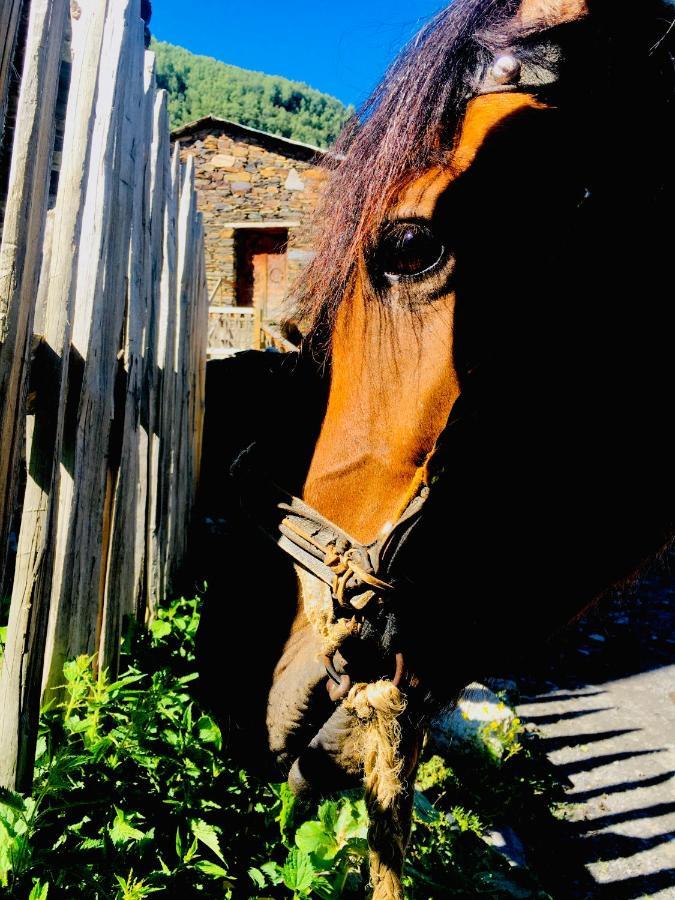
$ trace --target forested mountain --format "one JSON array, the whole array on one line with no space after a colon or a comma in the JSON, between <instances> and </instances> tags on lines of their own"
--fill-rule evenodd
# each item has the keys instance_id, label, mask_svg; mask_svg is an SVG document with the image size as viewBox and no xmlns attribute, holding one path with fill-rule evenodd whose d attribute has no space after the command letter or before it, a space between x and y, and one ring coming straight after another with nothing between
<instances>
[{"instance_id":1,"label":"forested mountain","mask_svg":"<svg viewBox=\"0 0 675 900\"><path fill-rule=\"evenodd\" d=\"M153 40L150 48L155 52L158 85L169 92L169 108L172 128L211 114L292 139L324 148L334 141L341 127L353 110L344 106L341 102L302 83L239 68L208 57L195 55L184 49L170 44Z\"/></svg>"}]
</instances>

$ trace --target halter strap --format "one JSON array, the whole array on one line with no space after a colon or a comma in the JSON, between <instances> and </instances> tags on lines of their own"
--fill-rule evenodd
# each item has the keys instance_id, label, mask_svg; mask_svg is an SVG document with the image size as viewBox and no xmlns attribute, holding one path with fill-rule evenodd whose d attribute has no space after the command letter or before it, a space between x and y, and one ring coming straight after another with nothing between
<instances>
[{"instance_id":1,"label":"halter strap","mask_svg":"<svg viewBox=\"0 0 675 900\"><path fill-rule=\"evenodd\" d=\"M361 612L375 598L381 601L394 591L394 585L387 580L392 561L406 541L418 520L429 491L426 486L421 486L400 517L386 535L369 544L363 544L301 500L258 472L254 473L250 464L252 446L237 459L232 469L233 476L240 482L246 481L246 509L259 530L304 569L329 587L334 601L339 609Z\"/></svg>"}]
</instances>

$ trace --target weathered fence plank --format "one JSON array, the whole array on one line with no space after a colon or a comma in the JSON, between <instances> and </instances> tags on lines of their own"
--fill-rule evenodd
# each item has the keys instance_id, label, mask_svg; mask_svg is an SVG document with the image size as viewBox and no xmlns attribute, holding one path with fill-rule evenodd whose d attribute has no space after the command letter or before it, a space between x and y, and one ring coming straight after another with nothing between
<instances>
[{"instance_id":1,"label":"weathered fence plank","mask_svg":"<svg viewBox=\"0 0 675 900\"><path fill-rule=\"evenodd\" d=\"M177 278L177 228L181 170L179 149L176 145L171 161L167 187L167 205L165 218L163 264L161 278L157 361L161 371L158 400L159 464L159 489L156 515L152 526L156 535L154 542L153 565L157 579L150 597L150 609L151 615L158 601L169 590L172 553L171 543L173 511L174 479L176 468L176 446L174 426L176 398L176 340L178 309Z\"/></svg>"},{"instance_id":2,"label":"weathered fence plank","mask_svg":"<svg viewBox=\"0 0 675 900\"><path fill-rule=\"evenodd\" d=\"M150 238L149 260L152 268L150 275L152 308L151 327L147 342L145 369L148 398L148 430L149 434L148 491L146 534L145 594L147 614L151 619L161 596L161 581L159 563L159 516L163 478L162 459L164 440L162 410L162 376L165 360L168 322L161 289L164 266L165 234L168 199L171 183L168 102L166 92L159 91L155 100L151 165Z\"/></svg>"},{"instance_id":3,"label":"weathered fence plank","mask_svg":"<svg viewBox=\"0 0 675 900\"><path fill-rule=\"evenodd\" d=\"M195 416L193 424L193 431L195 446L194 455L192 504L195 500L201 469L203 431L206 406L206 370L208 342L209 296L204 253L196 254L197 268L195 279L197 294L195 301L196 315L194 334L193 372L195 377ZM204 230L203 213L198 213L197 218L197 230L196 245L201 248L204 244Z\"/></svg>"},{"instance_id":4,"label":"weathered fence plank","mask_svg":"<svg viewBox=\"0 0 675 900\"><path fill-rule=\"evenodd\" d=\"M148 440L141 413L144 406L143 375L149 290L147 264L150 247L149 227L150 205L150 160L146 151L152 140L153 114L155 88L153 55L149 54L146 59L143 91L136 94L134 110L129 110L136 125L132 153L134 166L132 178L133 189L129 259L128 291L124 354L124 401L115 412L115 417L122 429L121 438L113 437L113 444L120 440L120 460L116 479L113 514L112 537L106 581L103 621L99 654L101 666L116 672L123 615L135 613L142 594L145 556L145 521L146 517Z\"/></svg>"},{"instance_id":5,"label":"weathered fence plank","mask_svg":"<svg viewBox=\"0 0 675 900\"><path fill-rule=\"evenodd\" d=\"M80 252L73 326L73 348L83 363L80 388L79 378L70 378L69 390L78 410L77 427L63 448L57 539L44 685L52 687L61 683L63 662L73 656L96 653L102 620L110 518L112 514L114 474L108 465L119 347L124 315L133 196L135 122L128 117L128 111L138 112L137 93L142 92L143 40L139 0L116 0L109 4L104 36L100 78L84 212L84 230L87 235L86 252Z\"/></svg>"},{"instance_id":6,"label":"weathered fence plank","mask_svg":"<svg viewBox=\"0 0 675 900\"><path fill-rule=\"evenodd\" d=\"M23 73L19 97L0 255L0 573L4 572L7 542L16 500L17 469L24 429L23 404L27 384L28 358L31 347L34 314L46 213L54 127L54 118L64 25L68 7L66 0L34 0L31 6Z\"/></svg>"},{"instance_id":7,"label":"weathered fence plank","mask_svg":"<svg viewBox=\"0 0 675 900\"><path fill-rule=\"evenodd\" d=\"M184 555L187 532L189 468L189 385L188 381L189 339L188 330L190 305L192 298L191 264L194 251L194 219L196 211L196 201L194 187L194 161L190 156L185 164L181 187L178 221L177 292L176 357L176 388L174 426L176 430L177 456L173 481L175 486L172 507L172 532L169 543L172 550L172 557L177 560Z\"/></svg>"},{"instance_id":8,"label":"weathered fence plank","mask_svg":"<svg viewBox=\"0 0 675 900\"><path fill-rule=\"evenodd\" d=\"M46 300L37 407L27 424L30 453L27 464L27 483L20 530L6 646L1 674L0 709L0 784L20 788L30 784L45 647L45 629L49 608L55 529L55 502L58 492L66 399L66 382L76 281L77 251L81 235L85 181L88 164L106 8L104 4L90 4L83 8L81 18L73 23L73 85L67 107L63 162L54 216L51 260Z\"/></svg>"}]
</instances>

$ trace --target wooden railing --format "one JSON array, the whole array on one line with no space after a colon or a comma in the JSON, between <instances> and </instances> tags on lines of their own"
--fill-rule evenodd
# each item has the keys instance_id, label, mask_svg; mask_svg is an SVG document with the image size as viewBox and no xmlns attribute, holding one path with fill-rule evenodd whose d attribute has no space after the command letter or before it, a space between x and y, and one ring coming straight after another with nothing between
<instances>
[{"instance_id":1,"label":"wooden railing","mask_svg":"<svg viewBox=\"0 0 675 900\"><path fill-rule=\"evenodd\" d=\"M212 307L209 310L208 339L208 352L209 358L222 358L244 349L259 349L261 326L260 311L249 307Z\"/></svg>"},{"instance_id":2,"label":"wooden railing","mask_svg":"<svg viewBox=\"0 0 675 900\"><path fill-rule=\"evenodd\" d=\"M284 337L279 329L274 326L262 323L260 311L254 308L230 306L226 307L210 306L209 311L208 342L208 358L213 359L221 359L246 349L274 349L280 352L291 352L298 349Z\"/></svg>"}]
</instances>

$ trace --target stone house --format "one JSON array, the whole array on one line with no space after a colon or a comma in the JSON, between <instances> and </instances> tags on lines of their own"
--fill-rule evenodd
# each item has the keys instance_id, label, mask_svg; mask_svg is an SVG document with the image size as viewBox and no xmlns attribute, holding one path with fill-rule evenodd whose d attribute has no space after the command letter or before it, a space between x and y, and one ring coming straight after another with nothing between
<instances>
[{"instance_id":1,"label":"stone house","mask_svg":"<svg viewBox=\"0 0 675 900\"><path fill-rule=\"evenodd\" d=\"M317 203L319 191L326 174L317 165L324 153L316 148L225 120L210 116L174 130L171 139L180 144L182 160L194 157L199 206L204 218L207 279L212 306L255 307L264 322L277 322L283 317L286 292L311 252L306 228Z\"/></svg>"}]
</instances>

